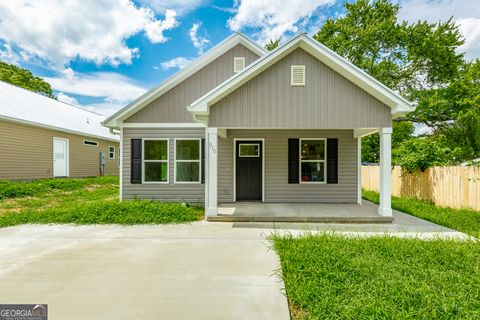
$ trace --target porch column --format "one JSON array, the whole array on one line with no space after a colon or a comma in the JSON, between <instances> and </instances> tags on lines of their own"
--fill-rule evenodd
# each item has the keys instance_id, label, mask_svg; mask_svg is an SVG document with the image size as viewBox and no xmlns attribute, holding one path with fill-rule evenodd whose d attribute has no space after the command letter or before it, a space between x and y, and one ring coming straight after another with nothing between
<instances>
[{"instance_id":1,"label":"porch column","mask_svg":"<svg viewBox=\"0 0 480 320\"><path fill-rule=\"evenodd\" d=\"M362 139L361 137L358 137L357 142L357 191L357 203L361 205L362 203L362 147L361 143Z\"/></svg>"},{"instance_id":2,"label":"porch column","mask_svg":"<svg viewBox=\"0 0 480 320\"><path fill-rule=\"evenodd\" d=\"M212 128L206 127L206 144L207 148L206 159L206 165L205 188L205 211L207 216L216 216L218 211L217 192L217 181L218 147L218 128Z\"/></svg>"},{"instance_id":3,"label":"porch column","mask_svg":"<svg viewBox=\"0 0 480 320\"><path fill-rule=\"evenodd\" d=\"M384 216L392 216L391 201L391 141L392 127L387 127L385 128L381 128L379 132L380 136L380 196L379 215Z\"/></svg>"}]
</instances>

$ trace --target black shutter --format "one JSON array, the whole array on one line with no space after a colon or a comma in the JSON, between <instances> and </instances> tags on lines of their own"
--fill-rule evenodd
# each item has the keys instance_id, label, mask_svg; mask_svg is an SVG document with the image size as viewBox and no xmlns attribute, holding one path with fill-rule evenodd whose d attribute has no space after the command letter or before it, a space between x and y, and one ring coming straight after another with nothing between
<instances>
[{"instance_id":1,"label":"black shutter","mask_svg":"<svg viewBox=\"0 0 480 320\"><path fill-rule=\"evenodd\" d=\"M205 144L205 139L201 139L201 183L204 184L205 182L205 157L206 153Z\"/></svg>"},{"instance_id":2,"label":"black shutter","mask_svg":"<svg viewBox=\"0 0 480 320\"><path fill-rule=\"evenodd\" d=\"M292 139L288 139L288 183L291 184L298 184L299 182L299 139L297 138L290 138Z\"/></svg>"},{"instance_id":3,"label":"black shutter","mask_svg":"<svg viewBox=\"0 0 480 320\"><path fill-rule=\"evenodd\" d=\"M335 184L338 183L338 139L327 139L327 183L331 184Z\"/></svg>"},{"instance_id":4,"label":"black shutter","mask_svg":"<svg viewBox=\"0 0 480 320\"><path fill-rule=\"evenodd\" d=\"M131 183L134 184L140 184L142 181L142 139L131 139Z\"/></svg>"}]
</instances>

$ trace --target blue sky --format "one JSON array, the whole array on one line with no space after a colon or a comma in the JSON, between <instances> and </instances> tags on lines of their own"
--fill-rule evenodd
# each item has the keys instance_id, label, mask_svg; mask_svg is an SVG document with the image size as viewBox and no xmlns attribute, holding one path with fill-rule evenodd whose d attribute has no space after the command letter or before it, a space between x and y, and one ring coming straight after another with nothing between
<instances>
[{"instance_id":1,"label":"blue sky","mask_svg":"<svg viewBox=\"0 0 480 320\"><path fill-rule=\"evenodd\" d=\"M345 0L239 0L231 1L185 0L75 0L66 3L62 0L18 0L0 2L0 59L26 68L51 83L59 99L108 115L122 107L169 76L235 31L240 31L260 43L279 36L284 40L300 30L312 34L319 29L325 20L342 14ZM480 57L480 9L475 0L400 0L402 7L399 18L414 21L422 18L433 22L453 15L467 41L463 48L469 58Z\"/></svg>"}]
</instances>

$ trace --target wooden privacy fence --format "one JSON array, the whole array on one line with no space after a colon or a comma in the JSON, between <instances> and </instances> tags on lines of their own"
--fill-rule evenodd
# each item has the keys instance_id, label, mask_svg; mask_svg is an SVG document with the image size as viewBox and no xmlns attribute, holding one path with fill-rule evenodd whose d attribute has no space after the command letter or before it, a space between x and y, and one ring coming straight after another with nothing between
<instances>
[{"instance_id":1,"label":"wooden privacy fence","mask_svg":"<svg viewBox=\"0 0 480 320\"><path fill-rule=\"evenodd\" d=\"M392 174L392 195L400 197L413 197L434 202L436 205L457 208L471 208L476 210L480 210L480 167L465 167L456 166L452 167L432 167L418 174L409 174L402 176L402 169L399 167L394 167ZM379 166L362 166L362 188L379 192Z\"/></svg>"}]
</instances>

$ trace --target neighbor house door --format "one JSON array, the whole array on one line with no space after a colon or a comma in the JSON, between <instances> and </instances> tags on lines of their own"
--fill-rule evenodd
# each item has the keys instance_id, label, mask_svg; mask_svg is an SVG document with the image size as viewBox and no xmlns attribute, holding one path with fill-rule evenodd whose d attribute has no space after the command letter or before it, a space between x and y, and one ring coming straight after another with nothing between
<instances>
[{"instance_id":1,"label":"neighbor house door","mask_svg":"<svg viewBox=\"0 0 480 320\"><path fill-rule=\"evenodd\" d=\"M53 163L54 161L54 177L64 177L68 176L68 140L66 139L54 138L53 143L54 141Z\"/></svg>"},{"instance_id":2,"label":"neighbor house door","mask_svg":"<svg viewBox=\"0 0 480 320\"><path fill-rule=\"evenodd\" d=\"M262 171L262 141L236 141L236 201L243 201L249 200L254 201L262 201L262 184L263 178Z\"/></svg>"}]
</instances>

